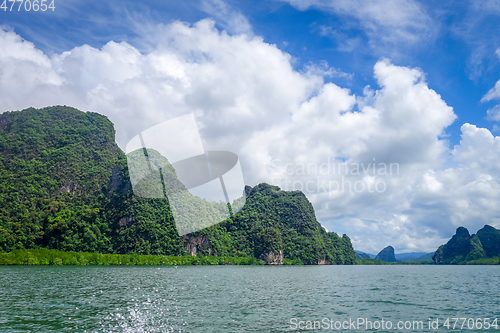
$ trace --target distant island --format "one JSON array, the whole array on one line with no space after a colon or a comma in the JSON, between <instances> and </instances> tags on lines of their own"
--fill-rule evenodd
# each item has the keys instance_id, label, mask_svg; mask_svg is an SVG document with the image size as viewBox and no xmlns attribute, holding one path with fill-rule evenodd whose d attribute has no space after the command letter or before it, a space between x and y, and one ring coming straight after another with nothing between
<instances>
[{"instance_id":1,"label":"distant island","mask_svg":"<svg viewBox=\"0 0 500 333\"><path fill-rule=\"evenodd\" d=\"M430 261L435 252L428 253L426 252L406 252L402 253L395 253L395 257L396 261ZM357 260L358 259L375 259L378 255L363 252L361 251L355 250Z\"/></svg>"},{"instance_id":2,"label":"distant island","mask_svg":"<svg viewBox=\"0 0 500 333\"><path fill-rule=\"evenodd\" d=\"M398 261L396 260L394 248L392 246L388 246L381 251L379 253L375 258L377 260L379 260L389 262L394 262Z\"/></svg>"},{"instance_id":3,"label":"distant island","mask_svg":"<svg viewBox=\"0 0 500 333\"><path fill-rule=\"evenodd\" d=\"M423 252L416 252L396 253L393 247L390 245L380 251L377 255L371 254L356 250L356 263L359 265L368 265L407 264L416 265L423 264L427 265L430 264L434 264L432 260L432 256L434 255L434 252L429 253Z\"/></svg>"},{"instance_id":4,"label":"distant island","mask_svg":"<svg viewBox=\"0 0 500 333\"><path fill-rule=\"evenodd\" d=\"M469 265L495 265L500 264L500 230L488 225L486 225L476 233L471 235L467 229L463 227L457 228L456 233L446 244L440 246L435 252L426 254L421 252L417 252L405 254L400 254L398 259L392 246L388 246L379 252L376 256L359 251L355 251L357 264L425 264L448 265L468 264Z\"/></svg>"},{"instance_id":5,"label":"distant island","mask_svg":"<svg viewBox=\"0 0 500 333\"><path fill-rule=\"evenodd\" d=\"M488 225L486 225L475 234L470 235L468 230L463 227L457 228L456 233L447 243L439 247L432 259L437 265L444 264L500 264L500 230Z\"/></svg>"}]
</instances>

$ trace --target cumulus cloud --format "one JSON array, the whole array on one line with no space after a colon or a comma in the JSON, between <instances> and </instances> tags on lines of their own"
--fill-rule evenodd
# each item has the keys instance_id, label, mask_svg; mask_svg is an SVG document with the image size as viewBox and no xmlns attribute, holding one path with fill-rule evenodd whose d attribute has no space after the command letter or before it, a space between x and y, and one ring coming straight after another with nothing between
<instances>
[{"instance_id":1,"label":"cumulus cloud","mask_svg":"<svg viewBox=\"0 0 500 333\"><path fill-rule=\"evenodd\" d=\"M380 249L382 244L391 244L397 249L403 248L408 251L422 250L431 251L439 244L445 243L450 238L450 232L459 226L466 226L472 234L487 224L500 228L499 210L497 203L500 198L500 161L500 137L495 137L486 129L465 123L462 127L462 141L451 151L456 167L439 170L429 170L416 177L413 182L400 182L401 186L406 183L407 188L391 200L393 218L363 218L356 216L340 219L347 229L352 231L354 243L374 252ZM391 211L389 206L384 209ZM376 238L369 236L377 234ZM371 216L378 216L373 212Z\"/></svg>"},{"instance_id":2,"label":"cumulus cloud","mask_svg":"<svg viewBox=\"0 0 500 333\"><path fill-rule=\"evenodd\" d=\"M414 195L414 200L422 205L435 207L443 215L436 217L443 221L442 225L458 226L466 225L474 232L485 224L498 225L498 209L495 203L499 198L500 194L499 180L500 176L499 168L500 164L500 137L494 137L489 130L466 123L461 127L462 137L459 145L455 146L452 152L453 159L457 162L457 167L434 172L432 177L442 185L432 188L418 188Z\"/></svg>"},{"instance_id":3,"label":"cumulus cloud","mask_svg":"<svg viewBox=\"0 0 500 333\"><path fill-rule=\"evenodd\" d=\"M290 122L279 137L274 137L272 145L267 145L269 159L274 158L271 171L276 172L272 181L286 188L302 190L308 193L316 208L318 216L330 230L339 225L350 234L358 235L354 240L357 246L371 246L364 241L376 232L378 240L371 250L380 249L388 244L409 250L419 248L431 249L431 243L441 238L435 226L429 225L425 233L421 229L422 225L406 214L413 204L411 196L420 182L429 180L421 177L430 169L439 168L448 149L443 130L457 118L452 109L447 105L436 92L429 88L421 70L392 65L388 59L376 63L374 70L380 89L376 91L366 90L365 95L357 98L347 90L329 83L324 85L318 94L302 104L294 113ZM408 242L408 237L413 238L413 242Z\"/></svg>"},{"instance_id":4,"label":"cumulus cloud","mask_svg":"<svg viewBox=\"0 0 500 333\"><path fill-rule=\"evenodd\" d=\"M445 130L456 118L452 108L427 84L423 70L393 65L387 58L374 65L374 75L379 87L366 87L362 96L355 96L349 89L324 81L334 70L323 65L309 66L299 71L293 69L291 56L257 36L245 34L233 35L217 30L213 20L202 20L193 25L178 22L149 29L148 40L153 41L151 52L142 53L126 42L109 42L99 49L84 45L49 57L12 31L0 30L0 88L1 111L64 104L105 114L116 125L118 145L123 148L130 139L140 132L165 120L194 112L206 150L231 150L239 155L247 185L266 181L289 190L302 189L311 201L322 224L328 229L351 235L357 249L374 252L390 244L398 250L434 250L461 224L475 231L480 223L496 223L498 195L498 138L486 130L467 124L462 126L462 143L450 150ZM443 170L445 164L455 166Z\"/></svg>"}]
</instances>

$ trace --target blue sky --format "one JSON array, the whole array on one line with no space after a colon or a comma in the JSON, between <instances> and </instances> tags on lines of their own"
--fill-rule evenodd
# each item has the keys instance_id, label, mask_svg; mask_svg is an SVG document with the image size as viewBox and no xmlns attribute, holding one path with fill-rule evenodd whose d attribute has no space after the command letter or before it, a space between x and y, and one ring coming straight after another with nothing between
<instances>
[{"instance_id":1,"label":"blue sky","mask_svg":"<svg viewBox=\"0 0 500 333\"><path fill-rule=\"evenodd\" d=\"M286 180L303 184L318 178L317 174L304 175L297 171L306 162L320 164L328 160L346 161L353 165L374 162L401 164L401 174L376 177L350 175L350 180L372 184L382 180L388 189L382 193L304 191L315 207L318 218L326 228L351 236L357 249L374 252L390 244L398 251L431 251L452 235L455 228L462 225L474 232L485 223L500 227L500 210L496 208L500 193L499 151L500 87L494 88L500 77L500 1L448 1L382 0L367 2L356 0L323 1L315 0L226 1L220 0L180 1L110 1L56 0L54 12L0 11L0 90L1 112L30 106L41 107L54 104L65 104L105 114L114 122L120 147L142 130L160 121L195 111L207 148L232 150L240 156L245 179L252 186L264 181L284 187ZM341 181L338 175L328 175L327 181ZM295 172L281 168L288 163Z\"/></svg>"}]
</instances>

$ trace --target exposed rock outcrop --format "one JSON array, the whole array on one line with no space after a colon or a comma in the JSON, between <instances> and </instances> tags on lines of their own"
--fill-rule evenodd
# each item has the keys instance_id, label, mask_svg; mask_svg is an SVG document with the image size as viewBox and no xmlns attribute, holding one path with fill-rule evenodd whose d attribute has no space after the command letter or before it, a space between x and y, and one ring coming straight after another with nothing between
<instances>
[{"instance_id":1,"label":"exposed rock outcrop","mask_svg":"<svg viewBox=\"0 0 500 333\"><path fill-rule=\"evenodd\" d=\"M79 184L75 182L71 181L67 181L60 189L61 192L66 193L70 193L74 195L77 194L81 194L81 192Z\"/></svg>"},{"instance_id":2,"label":"exposed rock outcrop","mask_svg":"<svg viewBox=\"0 0 500 333\"><path fill-rule=\"evenodd\" d=\"M278 254L272 251L265 253L261 254L258 259L260 260L264 260L267 265L283 265L284 263L283 250L280 250Z\"/></svg>"},{"instance_id":3,"label":"exposed rock outcrop","mask_svg":"<svg viewBox=\"0 0 500 333\"><path fill-rule=\"evenodd\" d=\"M209 241L208 237L204 235L192 236L188 235L184 235L183 237L187 242L186 246L187 250L190 255L195 256L202 250L207 250L208 248L209 255L213 255L210 247L209 246Z\"/></svg>"},{"instance_id":4,"label":"exposed rock outcrop","mask_svg":"<svg viewBox=\"0 0 500 333\"><path fill-rule=\"evenodd\" d=\"M119 220L118 224L120 227L124 227L129 226L133 224L133 220L132 217L126 216L127 217L123 217Z\"/></svg>"}]
</instances>

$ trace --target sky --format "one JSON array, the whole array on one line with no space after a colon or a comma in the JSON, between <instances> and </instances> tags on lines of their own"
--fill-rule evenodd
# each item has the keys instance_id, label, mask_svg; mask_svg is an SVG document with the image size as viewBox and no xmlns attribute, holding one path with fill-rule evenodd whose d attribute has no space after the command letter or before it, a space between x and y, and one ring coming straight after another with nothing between
<instances>
[{"instance_id":1,"label":"sky","mask_svg":"<svg viewBox=\"0 0 500 333\"><path fill-rule=\"evenodd\" d=\"M55 105L66 105L106 115L115 125L117 144L123 149L135 135L161 122L194 112L205 150L226 150L238 154L246 184L253 186L265 181L286 190L302 190L313 204L318 220L328 230L350 236L356 250L374 253L391 244L398 252L433 251L452 236L458 226L465 226L472 234L486 224L500 228L500 78L500 1L335 0L256 0L128 1L54 0L54 10L27 11L17 5L0 9L0 112Z\"/></svg>"}]
</instances>

